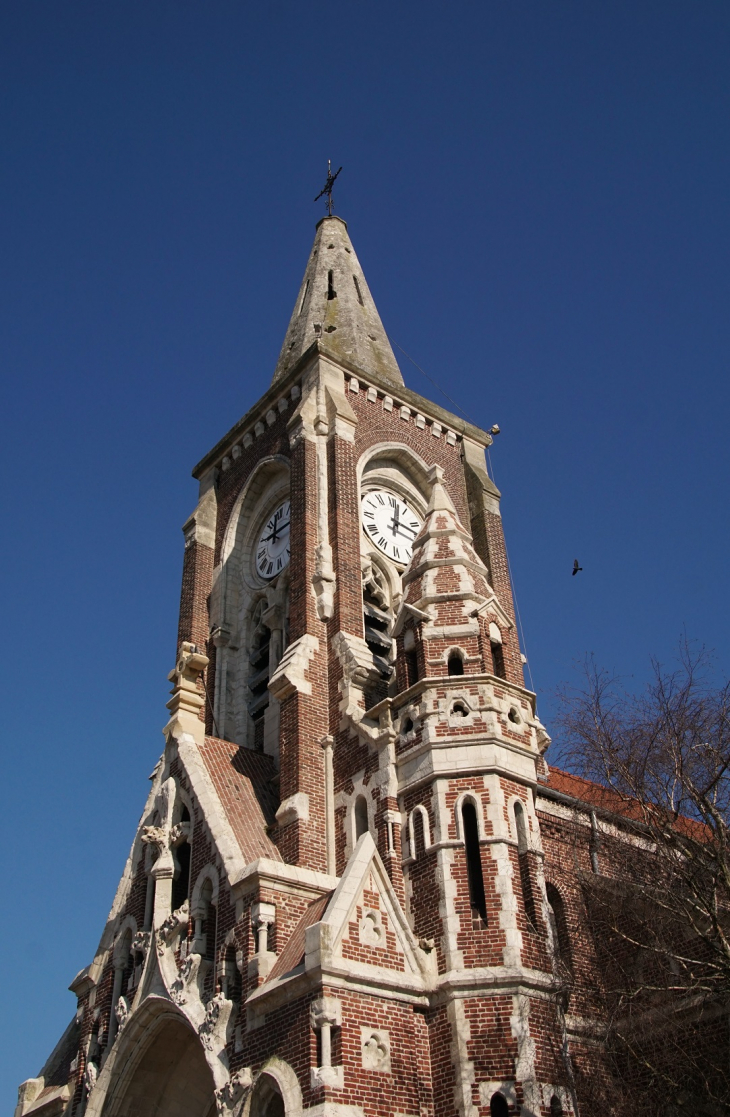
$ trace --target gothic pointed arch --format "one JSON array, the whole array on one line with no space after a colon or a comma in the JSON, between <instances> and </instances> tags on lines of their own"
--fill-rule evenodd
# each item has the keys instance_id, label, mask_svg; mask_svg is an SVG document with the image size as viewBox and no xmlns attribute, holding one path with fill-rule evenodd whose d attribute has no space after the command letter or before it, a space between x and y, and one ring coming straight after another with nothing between
<instances>
[{"instance_id":1,"label":"gothic pointed arch","mask_svg":"<svg viewBox=\"0 0 730 1117\"><path fill-rule=\"evenodd\" d=\"M251 1091L243 1109L241 1117L301 1117L303 1110L302 1090L295 1072L287 1062L275 1056L263 1065L253 1084Z\"/></svg>"},{"instance_id":2,"label":"gothic pointed arch","mask_svg":"<svg viewBox=\"0 0 730 1117\"><path fill-rule=\"evenodd\" d=\"M85 1117L212 1117L216 1111L213 1076L198 1036L182 1013L168 1001L158 997L150 997L134 1015L117 1040L98 1081L97 1088L91 1093Z\"/></svg>"},{"instance_id":3,"label":"gothic pointed arch","mask_svg":"<svg viewBox=\"0 0 730 1117\"><path fill-rule=\"evenodd\" d=\"M290 473L288 458L274 454L259 462L238 494L230 514L223 538L219 564L215 567L210 607L211 638L215 648L215 682L213 704L213 731L216 736L275 755L278 735L278 703L265 691L272 666L264 662L261 648L263 627L269 632L279 657L287 642L288 593L289 578L288 565L272 578L263 577L256 565L256 546L267 519L289 501ZM253 664L251 660L252 646L257 655ZM253 677L255 694L250 693Z\"/></svg>"}]
</instances>

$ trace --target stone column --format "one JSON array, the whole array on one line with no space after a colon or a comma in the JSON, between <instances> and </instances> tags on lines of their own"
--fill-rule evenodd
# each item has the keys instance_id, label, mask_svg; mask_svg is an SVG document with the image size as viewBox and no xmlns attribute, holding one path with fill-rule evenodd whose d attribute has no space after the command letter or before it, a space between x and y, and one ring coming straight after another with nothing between
<instances>
[{"instance_id":1,"label":"stone column","mask_svg":"<svg viewBox=\"0 0 730 1117\"><path fill-rule=\"evenodd\" d=\"M341 1026L341 1002L334 997L321 997L314 1001L309 1009L312 1028L320 1033L320 1066L311 1068L311 1088L326 1087L334 1089L342 1089L344 1084L344 1070L342 1066L332 1067L332 1028Z\"/></svg>"}]
</instances>

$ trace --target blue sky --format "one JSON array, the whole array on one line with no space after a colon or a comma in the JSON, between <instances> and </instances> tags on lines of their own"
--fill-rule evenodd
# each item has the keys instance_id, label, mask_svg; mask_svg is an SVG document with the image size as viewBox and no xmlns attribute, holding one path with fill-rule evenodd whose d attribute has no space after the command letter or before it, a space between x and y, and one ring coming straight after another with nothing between
<instances>
[{"instance_id":1,"label":"blue sky","mask_svg":"<svg viewBox=\"0 0 730 1117\"><path fill-rule=\"evenodd\" d=\"M387 329L478 425L503 428L492 454L529 659L542 717L550 726L556 689L587 651L642 686L651 655L670 660L682 631L715 649L721 673L730 665L726 583L728 466L730 9L724 0L647 0L333 4L146 1L5 0L0 15L0 356L2 371L3 627L6 634L2 821L5 858L0 1094L7 1113L20 1080L35 1074L75 1009L67 984L93 955L160 749L175 642L184 521L197 499L190 468L262 393L270 379L322 206L313 204L330 158L343 169L336 196ZM445 402L405 358L401 365L409 387ZM569 576L576 556L584 573Z\"/></svg>"}]
</instances>

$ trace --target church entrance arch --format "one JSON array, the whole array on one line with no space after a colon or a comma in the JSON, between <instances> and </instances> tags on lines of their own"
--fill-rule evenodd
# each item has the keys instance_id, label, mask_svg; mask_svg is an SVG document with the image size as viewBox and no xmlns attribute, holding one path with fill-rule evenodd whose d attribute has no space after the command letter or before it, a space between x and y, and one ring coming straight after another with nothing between
<instances>
[{"instance_id":1,"label":"church entrance arch","mask_svg":"<svg viewBox=\"0 0 730 1117\"><path fill-rule=\"evenodd\" d=\"M213 1078L207 1063L198 1037L181 1018L167 1016L154 1031L137 1059L133 1050L118 1083L118 1088L109 1095L103 1110L103 1117L214 1117L216 1111Z\"/></svg>"}]
</instances>

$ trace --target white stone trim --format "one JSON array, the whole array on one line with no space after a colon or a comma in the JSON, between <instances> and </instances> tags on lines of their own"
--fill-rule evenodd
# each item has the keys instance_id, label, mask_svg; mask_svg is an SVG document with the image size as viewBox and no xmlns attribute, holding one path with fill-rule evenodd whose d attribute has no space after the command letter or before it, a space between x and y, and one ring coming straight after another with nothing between
<instances>
[{"instance_id":1,"label":"white stone trim","mask_svg":"<svg viewBox=\"0 0 730 1117\"><path fill-rule=\"evenodd\" d=\"M417 855L415 840L415 816L418 812L422 819L424 846L423 853L428 852L432 845L428 812L423 804L416 804L410 812L408 819L409 857L415 859Z\"/></svg>"},{"instance_id":2,"label":"white stone trim","mask_svg":"<svg viewBox=\"0 0 730 1117\"><path fill-rule=\"evenodd\" d=\"M478 791L471 789L466 789L459 794L454 804L454 814L457 837L460 842L464 841L462 821L462 812L463 806L466 801L470 801L474 804L477 816L478 828L478 833L480 842L486 840L483 811L483 804L481 796Z\"/></svg>"},{"instance_id":3,"label":"white stone trim","mask_svg":"<svg viewBox=\"0 0 730 1117\"><path fill-rule=\"evenodd\" d=\"M212 887L211 904L217 908L219 896L219 876L215 866L209 863L199 873L194 887L191 894L190 912L193 917L200 916L204 917L206 913L201 908L201 895L203 886L207 880L211 881Z\"/></svg>"}]
</instances>

